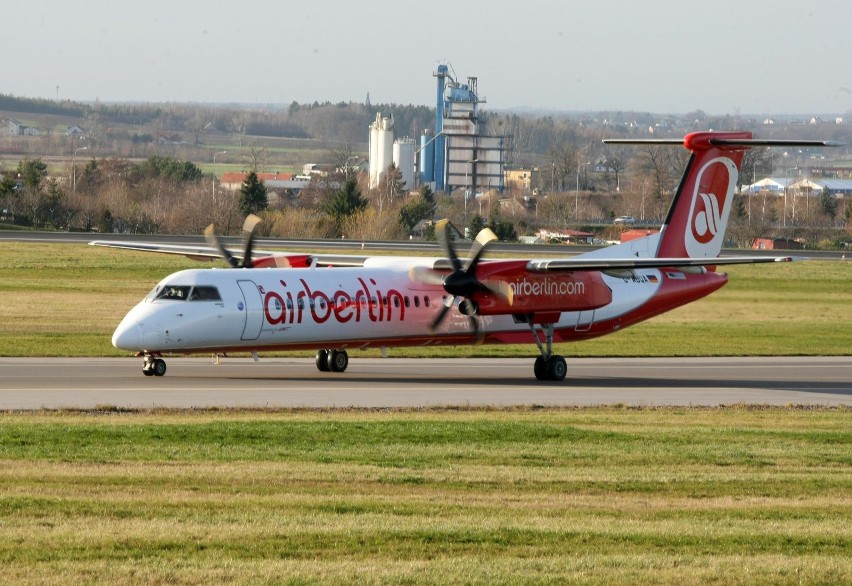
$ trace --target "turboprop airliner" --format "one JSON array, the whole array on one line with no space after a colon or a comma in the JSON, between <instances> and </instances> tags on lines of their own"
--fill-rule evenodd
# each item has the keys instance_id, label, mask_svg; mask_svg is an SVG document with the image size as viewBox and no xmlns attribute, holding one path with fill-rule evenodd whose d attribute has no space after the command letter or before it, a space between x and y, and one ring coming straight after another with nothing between
<instances>
[{"instance_id":1,"label":"turboprop airliner","mask_svg":"<svg viewBox=\"0 0 852 586\"><path fill-rule=\"evenodd\" d=\"M677 140L607 140L611 143L682 145L692 154L660 233L566 259L485 259L484 254L497 237L488 229L479 232L465 260L460 259L448 234L447 221L438 222L435 230L446 257L435 258L269 253L253 250L253 233L259 219L253 216L246 219L242 256L238 258L225 248L210 226L206 232L208 247L96 241L92 245L181 254L194 258L223 257L231 268L190 269L168 275L122 319L112 338L113 345L142 357L145 376L163 376L166 372L165 354L207 353L217 357L229 353L314 349L318 371L341 373L347 369L351 349L478 344L527 344L539 350L532 367L537 380L562 381L568 372L565 358L552 352L555 342L579 341L610 334L706 296L724 286L728 277L715 269L722 265L791 261L791 257L719 257L745 150L757 146L836 146L824 141L777 141L753 139L749 132L698 132Z\"/></svg>"}]
</instances>

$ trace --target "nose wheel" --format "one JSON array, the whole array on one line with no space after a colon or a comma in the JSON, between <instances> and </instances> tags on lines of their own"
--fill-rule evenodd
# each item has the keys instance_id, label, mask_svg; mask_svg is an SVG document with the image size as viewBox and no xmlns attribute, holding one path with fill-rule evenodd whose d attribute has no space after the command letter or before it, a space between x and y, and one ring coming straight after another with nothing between
<instances>
[{"instance_id":1,"label":"nose wheel","mask_svg":"<svg viewBox=\"0 0 852 586\"><path fill-rule=\"evenodd\" d=\"M142 371L145 376L164 376L167 370L166 363L162 358L157 358L146 355Z\"/></svg>"}]
</instances>

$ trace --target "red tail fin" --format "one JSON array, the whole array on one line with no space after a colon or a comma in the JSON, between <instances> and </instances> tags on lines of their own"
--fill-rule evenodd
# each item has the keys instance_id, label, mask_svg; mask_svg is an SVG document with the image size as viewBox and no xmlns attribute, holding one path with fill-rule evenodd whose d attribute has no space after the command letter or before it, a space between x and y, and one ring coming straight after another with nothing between
<instances>
[{"instance_id":1,"label":"red tail fin","mask_svg":"<svg viewBox=\"0 0 852 586\"><path fill-rule=\"evenodd\" d=\"M719 255L723 242L744 153L747 147L740 141L749 141L752 137L750 132L701 132L687 135L683 141L684 146L693 152L663 227L656 257L670 257L713 258Z\"/></svg>"},{"instance_id":2,"label":"red tail fin","mask_svg":"<svg viewBox=\"0 0 852 586\"><path fill-rule=\"evenodd\" d=\"M656 258L714 258L720 254L745 149L757 146L804 146L808 147L843 146L833 141L799 140L774 140L752 139L751 132L698 132L687 135L683 140L669 139L606 139L605 143L635 144L682 145L693 152L661 232Z\"/></svg>"}]
</instances>

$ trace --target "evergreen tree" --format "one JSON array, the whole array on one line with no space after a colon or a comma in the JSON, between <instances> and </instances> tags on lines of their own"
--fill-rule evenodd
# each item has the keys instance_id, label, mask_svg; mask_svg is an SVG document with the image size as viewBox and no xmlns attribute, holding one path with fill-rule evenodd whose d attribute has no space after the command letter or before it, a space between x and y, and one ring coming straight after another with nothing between
<instances>
[{"instance_id":1,"label":"evergreen tree","mask_svg":"<svg viewBox=\"0 0 852 586\"><path fill-rule=\"evenodd\" d=\"M427 203L429 207L430 216L433 215L435 210L437 206L436 198L434 193L428 184L425 184L420 187L418 194L423 201Z\"/></svg>"},{"instance_id":2,"label":"evergreen tree","mask_svg":"<svg viewBox=\"0 0 852 586\"><path fill-rule=\"evenodd\" d=\"M268 203L267 190L265 186L258 178L257 174L254 171L250 171L241 186L240 191L239 208L242 215L246 216L260 212L268 207Z\"/></svg>"},{"instance_id":3,"label":"evergreen tree","mask_svg":"<svg viewBox=\"0 0 852 586\"><path fill-rule=\"evenodd\" d=\"M838 204L837 199L831 192L829 188L825 187L820 196L820 205L823 212L833 222L837 216L838 210Z\"/></svg>"},{"instance_id":4,"label":"evergreen tree","mask_svg":"<svg viewBox=\"0 0 852 586\"><path fill-rule=\"evenodd\" d=\"M24 187L30 188L34 190L38 190L41 183L47 175L47 165L40 158L33 160L25 159L18 164L17 172L20 176L23 183Z\"/></svg>"},{"instance_id":5,"label":"evergreen tree","mask_svg":"<svg viewBox=\"0 0 852 586\"><path fill-rule=\"evenodd\" d=\"M425 198L423 187L418 194L409 200L410 201L400 208L399 217L399 221L405 232L410 233L415 226L422 220L432 218L434 207L434 196L428 186L424 186L428 193Z\"/></svg>"},{"instance_id":6,"label":"evergreen tree","mask_svg":"<svg viewBox=\"0 0 852 586\"><path fill-rule=\"evenodd\" d=\"M486 227L486 223L484 219L479 214L474 214L471 218L467 225L467 229L469 233L468 236L472 239L476 238L477 234Z\"/></svg>"},{"instance_id":7,"label":"evergreen tree","mask_svg":"<svg viewBox=\"0 0 852 586\"><path fill-rule=\"evenodd\" d=\"M501 241L518 241L518 235L512 222L508 220L503 220L496 216L493 216L488 226Z\"/></svg>"},{"instance_id":8,"label":"evergreen tree","mask_svg":"<svg viewBox=\"0 0 852 586\"><path fill-rule=\"evenodd\" d=\"M362 196L361 191L355 179L347 179L339 190L333 193L324 206L324 211L334 222L337 235L340 235L340 227L345 219L357 212L363 210L368 205L368 201Z\"/></svg>"}]
</instances>

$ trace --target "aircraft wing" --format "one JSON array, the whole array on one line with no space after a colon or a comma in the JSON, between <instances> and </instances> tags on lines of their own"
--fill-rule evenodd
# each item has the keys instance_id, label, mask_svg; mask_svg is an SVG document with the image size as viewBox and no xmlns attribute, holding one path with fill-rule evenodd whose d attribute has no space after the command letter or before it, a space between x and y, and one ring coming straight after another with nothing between
<instances>
[{"instance_id":1,"label":"aircraft wing","mask_svg":"<svg viewBox=\"0 0 852 586\"><path fill-rule=\"evenodd\" d=\"M122 241L94 240L88 245L146 252L182 255L194 260L213 261L222 259L221 254L217 249L206 246L200 246ZM369 257L365 256L318 254L308 255L310 260L316 260L317 264L324 266L338 266L342 267L363 266ZM254 250L252 254L253 259L266 258L288 258L293 256L303 258L307 255L301 253L291 253L279 251L272 251Z\"/></svg>"},{"instance_id":2,"label":"aircraft wing","mask_svg":"<svg viewBox=\"0 0 852 586\"><path fill-rule=\"evenodd\" d=\"M538 272L559 271L595 271L645 269L669 267L676 268L764 263L785 262L791 262L799 259L793 257L736 256L727 257L699 258L641 258L637 257L619 258L585 258L581 257L571 258L530 260L527 264L527 270Z\"/></svg>"}]
</instances>

